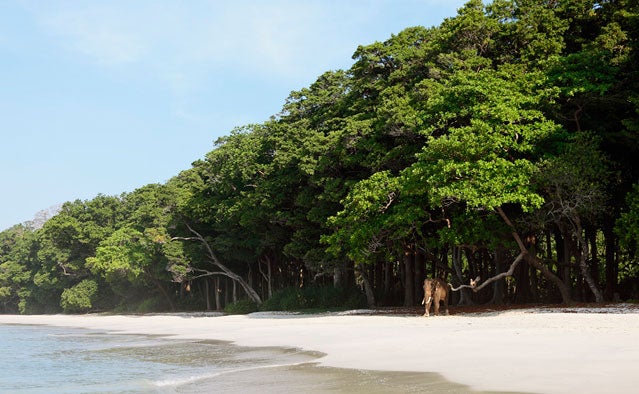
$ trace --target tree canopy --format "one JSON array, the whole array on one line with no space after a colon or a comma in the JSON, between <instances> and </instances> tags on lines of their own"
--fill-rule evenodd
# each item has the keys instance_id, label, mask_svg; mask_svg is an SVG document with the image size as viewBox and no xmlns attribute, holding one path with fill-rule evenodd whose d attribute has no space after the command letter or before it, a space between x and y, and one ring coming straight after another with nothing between
<instances>
[{"instance_id":1,"label":"tree canopy","mask_svg":"<svg viewBox=\"0 0 639 394\"><path fill-rule=\"evenodd\" d=\"M634 1L561 0L557 1L499 0L487 3L471 0L452 17L434 27L409 27L384 41L357 46L350 69L327 71L309 86L291 93L280 112L264 123L239 127L217 141L210 152L164 184L150 184L125 194L68 202L39 229L22 223L0 233L0 313L81 312L96 310L132 311L221 308L244 298L268 308L287 289L335 288L355 290L338 293L344 298L365 294L368 305L418 305L423 278L438 277L459 285L481 276L481 283L454 295L455 303L560 302L638 299L639 193L639 5ZM295 295L306 306L320 295Z\"/></svg>"}]
</instances>

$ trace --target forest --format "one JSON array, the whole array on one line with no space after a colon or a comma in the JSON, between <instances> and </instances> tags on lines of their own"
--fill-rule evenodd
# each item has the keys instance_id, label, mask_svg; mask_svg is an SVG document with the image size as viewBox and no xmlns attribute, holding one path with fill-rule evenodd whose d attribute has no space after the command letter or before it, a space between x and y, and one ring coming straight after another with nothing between
<instances>
[{"instance_id":1,"label":"forest","mask_svg":"<svg viewBox=\"0 0 639 394\"><path fill-rule=\"evenodd\" d=\"M129 193L65 202L56 214L42 223L26 222L0 232L0 313L56 313L282 309L324 307L417 306L422 300L422 283L425 277L441 278L458 287L479 276L479 286L454 292L453 304L497 304L603 302L639 299L639 3L634 0L495 0L485 5L481 0L470 0L452 17L433 27L409 27L384 41L356 47L351 69L326 71L309 86L290 93L280 112L261 124L244 125L216 141L210 152L164 183L145 185Z\"/></svg>"}]
</instances>

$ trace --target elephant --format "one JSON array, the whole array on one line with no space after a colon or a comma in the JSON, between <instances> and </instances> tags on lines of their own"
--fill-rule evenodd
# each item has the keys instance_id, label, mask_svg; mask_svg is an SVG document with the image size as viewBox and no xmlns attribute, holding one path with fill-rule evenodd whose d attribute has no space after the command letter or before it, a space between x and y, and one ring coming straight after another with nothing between
<instances>
[{"instance_id":1,"label":"elephant","mask_svg":"<svg viewBox=\"0 0 639 394\"><path fill-rule=\"evenodd\" d=\"M439 315L440 302L444 301L445 315L449 314L448 308L449 286L447 283L440 279L425 279L423 284L424 294L422 305L425 305L425 312L423 316L430 316L429 311L432 302L434 305L434 314Z\"/></svg>"}]
</instances>

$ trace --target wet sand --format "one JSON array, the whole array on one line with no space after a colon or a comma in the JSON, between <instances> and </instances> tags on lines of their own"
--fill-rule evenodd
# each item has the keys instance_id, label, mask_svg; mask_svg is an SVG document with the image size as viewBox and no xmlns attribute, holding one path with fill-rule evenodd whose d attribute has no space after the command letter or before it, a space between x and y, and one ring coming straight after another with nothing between
<instances>
[{"instance_id":1,"label":"wet sand","mask_svg":"<svg viewBox=\"0 0 639 394\"><path fill-rule=\"evenodd\" d=\"M316 363L305 363L291 366L255 369L222 374L210 379L196 382L181 387L176 391L184 393L220 392L232 394L237 394L250 392L270 394L291 393L333 393L356 394L402 394L406 393L457 394L490 394L494 393L507 394L503 392L476 391L467 386L447 381L440 374L419 372L392 372L361 370L326 367L321 366Z\"/></svg>"}]
</instances>

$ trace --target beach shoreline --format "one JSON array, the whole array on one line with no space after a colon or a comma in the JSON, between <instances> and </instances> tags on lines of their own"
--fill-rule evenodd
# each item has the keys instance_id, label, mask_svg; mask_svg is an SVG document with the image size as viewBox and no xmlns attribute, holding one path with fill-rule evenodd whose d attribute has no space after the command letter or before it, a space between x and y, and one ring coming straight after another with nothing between
<instances>
[{"instance_id":1,"label":"beach shoreline","mask_svg":"<svg viewBox=\"0 0 639 394\"><path fill-rule=\"evenodd\" d=\"M468 386L475 390L547 393L566 393L633 392L639 384L639 376L636 371L639 359L639 308L632 304L618 304L610 306L590 308L534 308L441 316L425 318L413 315L392 315L363 311L310 315L266 312L247 315L223 316L219 314L85 315L0 315L0 324L21 324L84 328L113 333L155 335L182 339L227 341L240 346L293 348L325 354L316 361L320 366L358 370L437 373L450 381Z\"/></svg>"}]
</instances>

